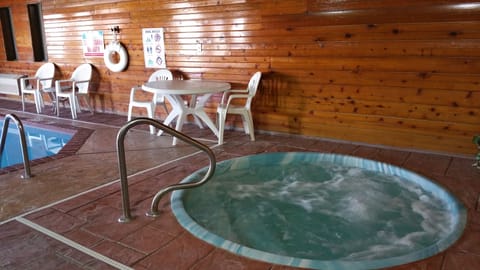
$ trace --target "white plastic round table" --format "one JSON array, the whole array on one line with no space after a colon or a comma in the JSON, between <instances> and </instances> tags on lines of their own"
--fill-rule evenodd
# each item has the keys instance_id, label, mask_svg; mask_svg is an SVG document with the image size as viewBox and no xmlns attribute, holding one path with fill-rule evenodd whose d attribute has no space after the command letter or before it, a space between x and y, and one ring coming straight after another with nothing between
<instances>
[{"instance_id":1,"label":"white plastic round table","mask_svg":"<svg viewBox=\"0 0 480 270\"><path fill-rule=\"evenodd\" d=\"M160 80L143 83L142 88L144 90L156 94L165 96L172 106L172 110L168 115L164 121L164 125L169 125L173 120L177 118L176 126L175 129L180 132L186 119L187 115L192 114L198 126L202 127L202 123L197 118L201 119L212 131L218 138L218 129L211 119L206 113L204 109L205 104L212 94L226 91L230 89L231 85L227 82L223 82L206 80ZM181 95L190 95L194 96L191 100L196 102L185 103ZM174 138L173 145L176 145L176 138ZM163 131L159 131L159 135L161 135Z\"/></svg>"}]
</instances>

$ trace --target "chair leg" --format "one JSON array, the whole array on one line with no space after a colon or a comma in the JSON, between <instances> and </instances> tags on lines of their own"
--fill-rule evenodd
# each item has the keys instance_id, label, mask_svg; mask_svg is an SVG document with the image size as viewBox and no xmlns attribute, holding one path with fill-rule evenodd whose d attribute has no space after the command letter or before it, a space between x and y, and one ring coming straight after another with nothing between
<instances>
[{"instance_id":1,"label":"chair leg","mask_svg":"<svg viewBox=\"0 0 480 270\"><path fill-rule=\"evenodd\" d=\"M22 111L25 111L25 96L23 92L21 96L22 100Z\"/></svg>"},{"instance_id":2,"label":"chair leg","mask_svg":"<svg viewBox=\"0 0 480 270\"><path fill-rule=\"evenodd\" d=\"M79 98L79 97L75 95L74 97L75 103L75 109L76 113L81 113L81 107L79 101L80 103Z\"/></svg>"},{"instance_id":3,"label":"chair leg","mask_svg":"<svg viewBox=\"0 0 480 270\"><path fill-rule=\"evenodd\" d=\"M39 96L39 92L35 92L34 95L34 100L36 108L37 113L40 114L42 111L42 103L40 99L42 98Z\"/></svg>"},{"instance_id":4,"label":"chair leg","mask_svg":"<svg viewBox=\"0 0 480 270\"><path fill-rule=\"evenodd\" d=\"M44 106L45 108L42 94L43 93L39 90L37 90L36 93L38 103L39 113L43 112Z\"/></svg>"},{"instance_id":5,"label":"chair leg","mask_svg":"<svg viewBox=\"0 0 480 270\"><path fill-rule=\"evenodd\" d=\"M58 117L60 116L59 103L60 100L58 96L56 96L55 105L56 105L56 109L57 117Z\"/></svg>"},{"instance_id":6,"label":"chair leg","mask_svg":"<svg viewBox=\"0 0 480 270\"><path fill-rule=\"evenodd\" d=\"M147 112L147 114L149 118L154 119L155 106L152 102L151 106L147 107L146 106ZM156 132L156 130L154 126L153 125L149 125L150 133L151 134L155 134Z\"/></svg>"},{"instance_id":7,"label":"chair leg","mask_svg":"<svg viewBox=\"0 0 480 270\"><path fill-rule=\"evenodd\" d=\"M253 124L253 120L250 112L248 110L244 116L245 118L244 123L246 130L248 126L248 132L250 135L250 137L251 141L255 141L254 130Z\"/></svg>"},{"instance_id":8,"label":"chair leg","mask_svg":"<svg viewBox=\"0 0 480 270\"><path fill-rule=\"evenodd\" d=\"M219 145L223 144L223 140L225 125L226 117L226 113L223 111L221 111L217 113L218 125L218 143Z\"/></svg>"},{"instance_id":9,"label":"chair leg","mask_svg":"<svg viewBox=\"0 0 480 270\"><path fill-rule=\"evenodd\" d=\"M71 95L69 98L70 107L72 116L72 119L77 119L77 101L74 95Z\"/></svg>"},{"instance_id":10,"label":"chair leg","mask_svg":"<svg viewBox=\"0 0 480 270\"><path fill-rule=\"evenodd\" d=\"M45 104L43 98L42 92L39 90L38 92L40 105L42 109L42 112L45 106Z\"/></svg>"},{"instance_id":11,"label":"chair leg","mask_svg":"<svg viewBox=\"0 0 480 270\"><path fill-rule=\"evenodd\" d=\"M130 103L128 110L127 119L127 121L130 121L132 119L132 115L133 107Z\"/></svg>"}]
</instances>

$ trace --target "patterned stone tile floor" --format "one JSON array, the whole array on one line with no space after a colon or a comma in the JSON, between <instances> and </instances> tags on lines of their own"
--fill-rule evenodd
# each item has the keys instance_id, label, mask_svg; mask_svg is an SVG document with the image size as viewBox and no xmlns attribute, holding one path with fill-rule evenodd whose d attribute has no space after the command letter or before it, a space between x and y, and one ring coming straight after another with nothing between
<instances>
[{"instance_id":1,"label":"patterned stone tile floor","mask_svg":"<svg viewBox=\"0 0 480 270\"><path fill-rule=\"evenodd\" d=\"M181 143L175 147L171 146L171 138L164 136L158 137L149 135L145 126L132 131L132 138L126 141L130 196L134 221L124 224L118 223L117 219L121 214L121 201L115 142L116 133L125 122L125 116L97 113L93 115L86 112L81 113L77 121L69 120L70 112L63 110L60 118L55 117L48 111L41 115L34 113L34 105L28 105L26 113L21 112L20 103L0 99L0 114L14 113L22 119L53 124L69 125L93 130L76 153L32 167L34 178L22 181L14 171L0 176L0 201L1 205L0 228L0 269L202 269L247 269L276 270L297 269L291 267L274 265L237 256L199 240L180 227L172 213L167 196L160 201L161 217L149 218L143 214L149 209L152 196L167 184L176 183L208 163L203 154L193 154L195 150ZM437 182L451 191L468 208L468 223L462 237L447 250L423 260L390 268L397 270L415 269L429 270L480 269L480 228L478 203L480 190L480 170L472 167L473 157L429 153L286 135L258 133L255 142L251 142L242 132L226 131L225 145L216 146L213 135L194 126L186 125L185 134L200 139L214 150L218 161L244 155L267 152L294 151L317 151L352 155L390 163L419 173Z\"/></svg>"}]
</instances>

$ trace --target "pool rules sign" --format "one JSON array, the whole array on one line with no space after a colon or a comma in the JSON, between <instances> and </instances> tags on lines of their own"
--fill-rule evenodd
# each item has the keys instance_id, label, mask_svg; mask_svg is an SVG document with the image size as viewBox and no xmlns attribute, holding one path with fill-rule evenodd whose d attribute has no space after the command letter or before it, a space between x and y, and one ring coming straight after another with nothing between
<instances>
[{"instance_id":1,"label":"pool rules sign","mask_svg":"<svg viewBox=\"0 0 480 270\"><path fill-rule=\"evenodd\" d=\"M81 36L82 42L83 52L85 57L96 56L103 57L104 53L104 40L103 31L86 31L88 32L83 32Z\"/></svg>"},{"instance_id":2,"label":"pool rules sign","mask_svg":"<svg viewBox=\"0 0 480 270\"><path fill-rule=\"evenodd\" d=\"M164 33L163 28L146 28L142 30L142 34L144 54L145 64L146 68L166 68L165 56Z\"/></svg>"}]
</instances>

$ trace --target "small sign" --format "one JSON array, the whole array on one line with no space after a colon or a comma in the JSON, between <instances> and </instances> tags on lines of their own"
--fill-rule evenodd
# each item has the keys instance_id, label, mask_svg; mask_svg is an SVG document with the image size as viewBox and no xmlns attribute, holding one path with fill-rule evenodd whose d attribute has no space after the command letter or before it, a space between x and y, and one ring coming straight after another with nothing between
<instances>
[{"instance_id":1,"label":"small sign","mask_svg":"<svg viewBox=\"0 0 480 270\"><path fill-rule=\"evenodd\" d=\"M82 43L84 56L89 57L94 56L103 57L104 51L104 44L103 31L89 31L87 32L83 32L82 35Z\"/></svg>"},{"instance_id":2,"label":"small sign","mask_svg":"<svg viewBox=\"0 0 480 270\"><path fill-rule=\"evenodd\" d=\"M148 68L166 68L165 56L164 33L163 28L145 28L142 33L144 53L145 65Z\"/></svg>"}]
</instances>

